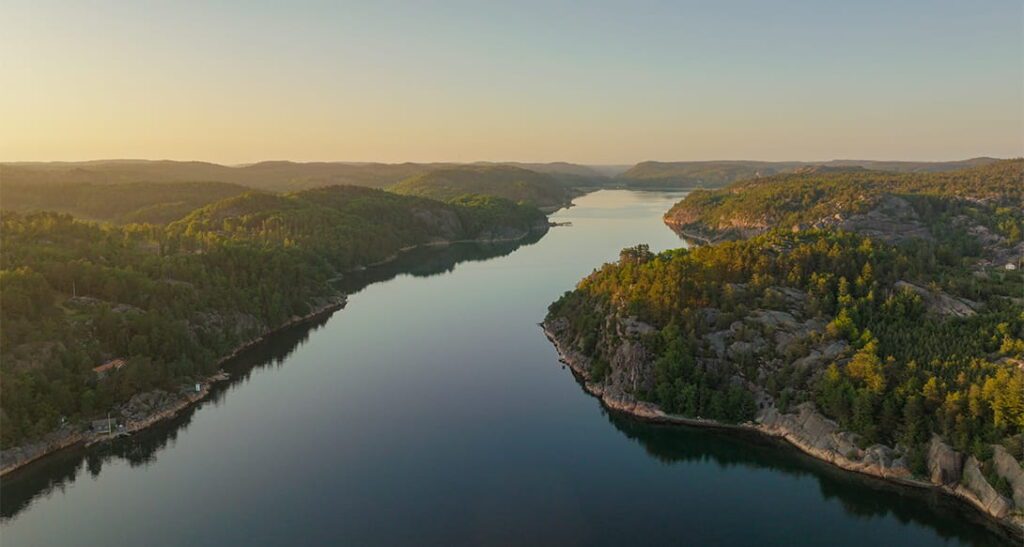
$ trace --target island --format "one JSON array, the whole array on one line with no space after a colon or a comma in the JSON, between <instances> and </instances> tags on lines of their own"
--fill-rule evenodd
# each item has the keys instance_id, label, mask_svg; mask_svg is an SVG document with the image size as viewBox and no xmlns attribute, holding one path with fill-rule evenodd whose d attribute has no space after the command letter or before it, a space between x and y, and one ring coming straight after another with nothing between
<instances>
[{"instance_id":1,"label":"island","mask_svg":"<svg viewBox=\"0 0 1024 547\"><path fill-rule=\"evenodd\" d=\"M823 166L736 182L721 189L692 192L665 215L665 222L696 246L654 254L645 244L622 250L617 262L603 265L551 305L542 327L586 390L610 408L641 419L698 426L749 430L786 440L800 450L839 467L905 484L936 489L967 501L1018 536L1024 533L1024 350L1024 240L1024 160L1017 159L944 172L881 172L854 166Z\"/></svg>"}]
</instances>

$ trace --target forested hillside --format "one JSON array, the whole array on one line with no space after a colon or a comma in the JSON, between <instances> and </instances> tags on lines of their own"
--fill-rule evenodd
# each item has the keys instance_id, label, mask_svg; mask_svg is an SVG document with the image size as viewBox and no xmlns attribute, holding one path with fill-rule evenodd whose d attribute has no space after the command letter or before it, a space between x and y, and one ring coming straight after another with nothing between
<instances>
[{"instance_id":1,"label":"forested hillside","mask_svg":"<svg viewBox=\"0 0 1024 547\"><path fill-rule=\"evenodd\" d=\"M176 393L181 385L212 373L220 356L294 318L339 305L344 299L330 281L352 268L388 259L407 246L469 239L510 240L548 229L546 218L540 211L497 198L469 197L449 204L359 187L330 187L284 195L249 193L210 204L169 225L131 224L120 226L80 221L65 214L4 212L0 244L0 319L3 325L0 342L0 432L5 449L53 430L63 417L74 423L103 413L139 393L155 389ZM101 379L91 369L111 359L123 359L128 365Z\"/></svg>"},{"instance_id":2,"label":"forested hillside","mask_svg":"<svg viewBox=\"0 0 1024 547\"><path fill-rule=\"evenodd\" d=\"M1019 271L993 271L983 278L966 273L959 261L929 255L926 245L892 246L861 236L823 231L774 232L749 240L653 254L642 247L624 250L620 262L604 266L551 306L549 320L565 317L582 351L606 368L624 339L617 322L632 319L654 327L641 341L653 358L652 374L634 395L674 413L733 421L753 419L755 394L762 390L784 409L801 401L815 401L841 424L862 435L864 443L926 442L932 430L949 436L962 451L1024 432L1024 373L1016 363L1024 356L1024 309L1020 300L1024 279Z\"/></svg>"},{"instance_id":3,"label":"forested hillside","mask_svg":"<svg viewBox=\"0 0 1024 547\"><path fill-rule=\"evenodd\" d=\"M934 231L947 231L951 222L975 225L988 232L990 237L978 237L979 243L986 244L993 238L1003 238L1005 244L1014 245L1021 241L1021 206L1024 201L1024 159L1002 161L979 167L945 173L890 173L869 171L825 172L816 171L740 181L720 190L692 192L665 215L665 221L685 234L713 240L748 236L775 227L798 229L806 227L838 227L859 231L873 227L878 236L906 237L916 234L931 238Z\"/></svg>"},{"instance_id":4,"label":"forested hillside","mask_svg":"<svg viewBox=\"0 0 1024 547\"><path fill-rule=\"evenodd\" d=\"M954 488L961 479L985 511L999 518L1012 514L1014 505L1006 473L995 469L993 450L1024 458L1024 274L1020 268L1024 249L1024 161L1015 160L949 173L905 174L828 170L743 181L718 191L693 193L666 215L666 221L713 244L653 254L643 245L623 250L619 262L602 266L551 306L544 326L592 390L623 409L648 404L660 413L732 423L745 422L786 438L819 457L880 476L923 479Z\"/></svg>"},{"instance_id":5,"label":"forested hillside","mask_svg":"<svg viewBox=\"0 0 1024 547\"><path fill-rule=\"evenodd\" d=\"M474 164L436 163L404 163L312 162L266 161L249 165L231 166L195 161L100 160L83 162L0 163L0 185L14 184L39 186L46 185L111 184L145 182L150 183L185 182L221 182L272 192L294 191L333 185L352 185L380 188L439 169L510 166L549 176L568 185L592 186L606 180L600 173L585 166L562 162L521 164L485 163Z\"/></svg>"},{"instance_id":6,"label":"forested hillside","mask_svg":"<svg viewBox=\"0 0 1024 547\"><path fill-rule=\"evenodd\" d=\"M468 194L477 194L495 196L549 210L553 210L567 205L575 193L553 176L511 166L488 165L486 166L462 166L435 170L403 181L387 189L400 194L413 195L445 201Z\"/></svg>"}]
</instances>

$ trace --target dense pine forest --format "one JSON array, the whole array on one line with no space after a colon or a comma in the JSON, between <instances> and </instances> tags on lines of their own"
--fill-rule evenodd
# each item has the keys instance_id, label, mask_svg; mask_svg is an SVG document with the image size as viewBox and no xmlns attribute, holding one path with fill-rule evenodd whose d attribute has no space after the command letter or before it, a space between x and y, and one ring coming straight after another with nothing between
<instances>
[{"instance_id":1,"label":"dense pine forest","mask_svg":"<svg viewBox=\"0 0 1024 547\"><path fill-rule=\"evenodd\" d=\"M219 360L240 345L296 317L342 302L333 281L350 269L386 260L409 246L470 239L509 240L547 229L546 217L536 209L488 196L463 196L447 203L359 187L334 186L288 194L245 193L212 203L166 225L94 223L56 212L4 213L0 235L0 323L0 384L2 391L0 438L5 448L38 438L64 422L75 423L100 415L138 393L155 389L177 392L182 385L213 373ZM92 368L112 359L123 359L127 365L101 379Z\"/></svg>"},{"instance_id":2,"label":"dense pine forest","mask_svg":"<svg viewBox=\"0 0 1024 547\"><path fill-rule=\"evenodd\" d=\"M745 181L716 192L695 192L665 217L734 239L746 234L734 227L755 218L760 236L654 254L643 245L623 250L619 262L604 265L551 305L546 324L564 330L563 338L593 363L591 381L604 382L615 372L629 377L631 396L654 403L668 413L733 422L749 421L768 404L784 412L808 401L846 430L856 433L862 448L877 444L900 447L913 473L925 476L927 444L935 433L958 450L989 462L993 445L1002 444L1020 458L1024 431L1024 277L1020 268L1024 219L1024 161L1014 160L951 173L904 174L852 171L803 173ZM901 200L899 223L878 208L888 198ZM857 218L858 213L873 221L843 225L818 219ZM989 474L992 484L1007 495L1005 480ZM650 366L629 362L626 355L642 354Z\"/></svg>"}]
</instances>

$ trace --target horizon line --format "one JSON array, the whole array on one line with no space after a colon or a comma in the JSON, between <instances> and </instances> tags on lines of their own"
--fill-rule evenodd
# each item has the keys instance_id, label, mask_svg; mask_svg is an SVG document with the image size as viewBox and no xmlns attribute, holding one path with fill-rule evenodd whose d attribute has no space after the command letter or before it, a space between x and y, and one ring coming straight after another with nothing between
<instances>
[{"instance_id":1,"label":"horizon line","mask_svg":"<svg viewBox=\"0 0 1024 547\"><path fill-rule=\"evenodd\" d=\"M393 161L365 160L316 160L266 159L243 162L223 162L197 159L147 158L104 158L69 160L0 160L0 164L10 165L55 164L66 164L150 162L200 163L233 168L244 167L267 163L315 164L343 164L354 165L363 164L396 165L410 164L429 165L434 164L467 165L486 163L497 164L568 164L584 166L615 166L638 165L642 163L707 163L730 162L791 163L806 163L811 164L844 161L879 162L932 163L946 163L988 159L995 160L1010 160L1024 157L1023 151L1021 155L1002 157L991 155L978 155L953 159L884 159L845 157L825 159L791 159L775 160L747 158L699 159L646 159L637 161L617 162L584 162L565 160L536 161L532 160L497 160L481 159L465 161L441 160L415 160Z\"/></svg>"}]
</instances>

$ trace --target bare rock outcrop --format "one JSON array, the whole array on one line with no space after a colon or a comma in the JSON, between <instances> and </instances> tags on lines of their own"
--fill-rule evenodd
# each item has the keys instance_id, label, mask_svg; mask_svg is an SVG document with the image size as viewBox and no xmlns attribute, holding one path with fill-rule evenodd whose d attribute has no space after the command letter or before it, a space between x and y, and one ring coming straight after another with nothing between
<instances>
[{"instance_id":1,"label":"bare rock outcrop","mask_svg":"<svg viewBox=\"0 0 1024 547\"><path fill-rule=\"evenodd\" d=\"M930 442L927 457L929 476L931 482L937 485L952 485L957 483L961 477L963 462L963 456L944 443L938 435L933 435Z\"/></svg>"},{"instance_id":2,"label":"bare rock outcrop","mask_svg":"<svg viewBox=\"0 0 1024 547\"><path fill-rule=\"evenodd\" d=\"M882 197L874 207L865 213L852 215L847 218L831 219L822 222L823 226L836 225L844 230L858 233L885 241L894 242L910 239L922 239L929 240L933 239L928 229L921 223L918 215L911 205L904 199L896 196L887 195Z\"/></svg>"},{"instance_id":3,"label":"bare rock outcrop","mask_svg":"<svg viewBox=\"0 0 1024 547\"><path fill-rule=\"evenodd\" d=\"M998 519L1002 519L1008 516L1012 507L1011 502L997 492L986 480L981 470L979 462L974 456L969 456L963 468L963 475L961 484L956 487L955 492L959 495L969 500L988 514Z\"/></svg>"},{"instance_id":4,"label":"bare rock outcrop","mask_svg":"<svg viewBox=\"0 0 1024 547\"><path fill-rule=\"evenodd\" d=\"M1019 463L1006 449L996 444L993 448L993 465L996 473L1007 480L1011 485L1013 501L1018 508L1024 509L1024 470Z\"/></svg>"},{"instance_id":5,"label":"bare rock outcrop","mask_svg":"<svg viewBox=\"0 0 1024 547\"><path fill-rule=\"evenodd\" d=\"M613 388L628 394L634 394L642 390L648 390L653 388L654 375L653 370L653 363L648 351L640 342L632 340L624 340L616 348L610 359L610 371L605 383Z\"/></svg>"},{"instance_id":6,"label":"bare rock outcrop","mask_svg":"<svg viewBox=\"0 0 1024 547\"><path fill-rule=\"evenodd\" d=\"M65 425L59 429L47 434L37 441L10 448L0 451L0 474L5 474L19 467L55 451L80 442L84 437L81 430L70 425Z\"/></svg>"},{"instance_id":7,"label":"bare rock outcrop","mask_svg":"<svg viewBox=\"0 0 1024 547\"><path fill-rule=\"evenodd\" d=\"M782 438L808 454L842 468L881 477L902 480L911 479L912 474L904 459L892 448L882 445L873 445L865 449L859 449L857 442L858 438L855 434L841 430L836 423L820 414L811 402L798 405L795 413L781 413L775 408L767 408L761 411L757 418L759 425L758 429L765 433Z\"/></svg>"},{"instance_id":8,"label":"bare rock outcrop","mask_svg":"<svg viewBox=\"0 0 1024 547\"><path fill-rule=\"evenodd\" d=\"M940 291L933 291L915 284L904 281L898 281L893 285L896 290L908 290L920 296L929 311L940 316L959 317L968 317L976 315L976 309L980 307L978 303L967 299L955 297Z\"/></svg>"}]
</instances>

